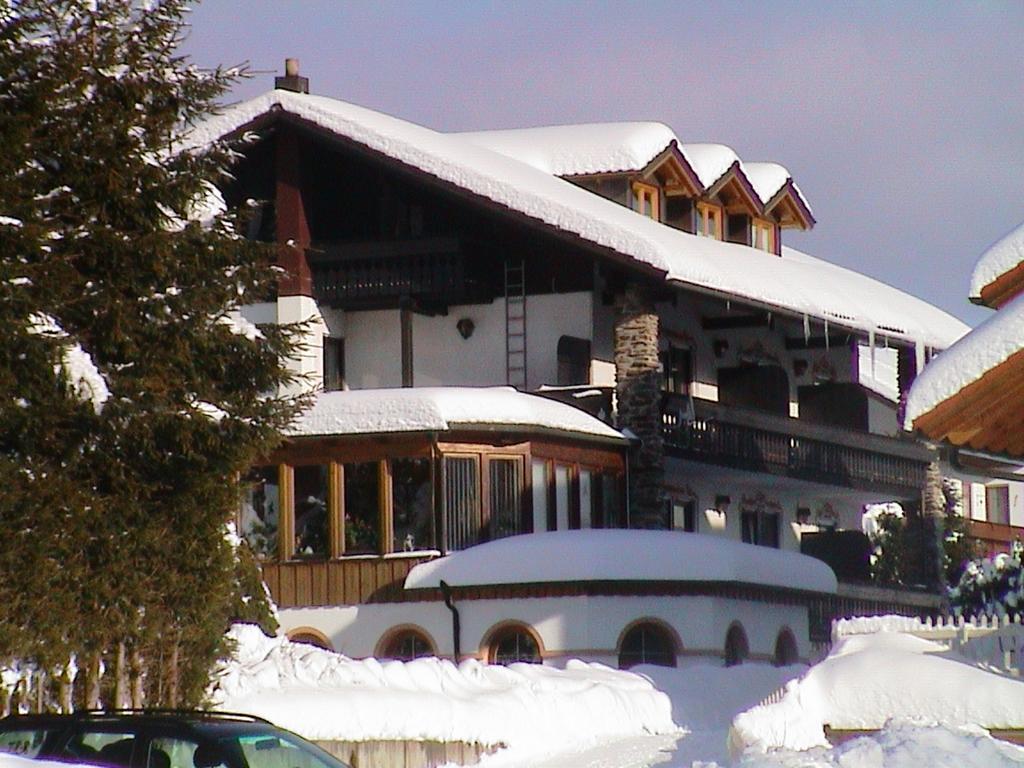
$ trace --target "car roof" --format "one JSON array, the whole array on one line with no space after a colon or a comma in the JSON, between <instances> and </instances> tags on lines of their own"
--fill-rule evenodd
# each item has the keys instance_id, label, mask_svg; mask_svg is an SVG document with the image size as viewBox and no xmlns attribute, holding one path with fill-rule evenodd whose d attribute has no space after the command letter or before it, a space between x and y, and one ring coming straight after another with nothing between
<instances>
[{"instance_id":1,"label":"car roof","mask_svg":"<svg viewBox=\"0 0 1024 768\"><path fill-rule=\"evenodd\" d=\"M239 726L273 726L266 719L246 714L205 710L151 709L149 710L87 710L66 714L51 713L13 714L0 719L0 729L29 725L54 726L64 726L76 723L109 724L125 724L129 723L186 725L195 726L203 730L208 726L215 726L218 730L226 727L231 728Z\"/></svg>"}]
</instances>

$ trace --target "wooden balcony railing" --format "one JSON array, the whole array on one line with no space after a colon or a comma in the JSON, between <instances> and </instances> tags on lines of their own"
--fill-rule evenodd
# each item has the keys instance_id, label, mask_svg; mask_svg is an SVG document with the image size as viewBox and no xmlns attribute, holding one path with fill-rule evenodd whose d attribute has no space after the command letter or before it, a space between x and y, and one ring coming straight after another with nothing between
<instances>
[{"instance_id":1,"label":"wooden balcony railing","mask_svg":"<svg viewBox=\"0 0 1024 768\"><path fill-rule=\"evenodd\" d=\"M668 455L737 468L852 488L878 490L897 493L917 493L923 488L927 465L932 458L931 451L917 442L811 424L800 420L697 399L690 401L684 396L666 394L662 402L663 432Z\"/></svg>"},{"instance_id":2,"label":"wooden balcony railing","mask_svg":"<svg viewBox=\"0 0 1024 768\"><path fill-rule=\"evenodd\" d=\"M977 541L981 546L983 555L991 556L1001 552L1009 552L1014 541L1024 540L1024 527L977 520L966 520L966 533L968 537Z\"/></svg>"},{"instance_id":3,"label":"wooden balcony railing","mask_svg":"<svg viewBox=\"0 0 1024 768\"><path fill-rule=\"evenodd\" d=\"M437 553L424 553L423 555L343 558L335 560L272 562L264 562L261 567L264 579L276 604L281 608L346 605L392 600L401 595L406 575L416 565L436 557Z\"/></svg>"},{"instance_id":4,"label":"wooden balcony railing","mask_svg":"<svg viewBox=\"0 0 1024 768\"><path fill-rule=\"evenodd\" d=\"M307 253L313 277L314 293L318 299L334 306L353 306L368 305L402 297L417 297L457 303L467 292L463 257L459 240L452 238L431 238L389 242L317 244Z\"/></svg>"}]
</instances>

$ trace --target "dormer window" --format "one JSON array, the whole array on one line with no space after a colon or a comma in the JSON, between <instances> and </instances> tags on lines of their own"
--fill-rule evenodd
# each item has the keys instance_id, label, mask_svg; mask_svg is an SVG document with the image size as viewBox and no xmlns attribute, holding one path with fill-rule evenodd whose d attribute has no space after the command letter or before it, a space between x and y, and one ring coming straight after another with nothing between
<instances>
[{"instance_id":1,"label":"dormer window","mask_svg":"<svg viewBox=\"0 0 1024 768\"><path fill-rule=\"evenodd\" d=\"M660 219L659 214L659 191L657 187L639 182L634 182L633 187L633 194L634 210L656 221Z\"/></svg>"},{"instance_id":2,"label":"dormer window","mask_svg":"<svg viewBox=\"0 0 1024 768\"><path fill-rule=\"evenodd\" d=\"M769 221L761 219L752 220L751 245L755 248L772 254L776 254L775 239L775 226Z\"/></svg>"},{"instance_id":3,"label":"dormer window","mask_svg":"<svg viewBox=\"0 0 1024 768\"><path fill-rule=\"evenodd\" d=\"M697 210L697 219L696 234L699 236L722 240L722 233L723 215L721 207L706 203L698 203Z\"/></svg>"}]
</instances>

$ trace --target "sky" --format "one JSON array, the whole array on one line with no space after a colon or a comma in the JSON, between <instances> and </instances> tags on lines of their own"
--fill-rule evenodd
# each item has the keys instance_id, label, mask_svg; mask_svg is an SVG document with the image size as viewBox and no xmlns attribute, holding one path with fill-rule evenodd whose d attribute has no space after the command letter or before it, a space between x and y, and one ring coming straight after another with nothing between
<instances>
[{"instance_id":1,"label":"sky","mask_svg":"<svg viewBox=\"0 0 1024 768\"><path fill-rule=\"evenodd\" d=\"M270 89L286 57L297 57L314 93L340 98L439 130L466 130L622 120L658 120L672 127L683 143L708 141L728 144L746 161L769 160L785 164L812 206L818 224L810 233L786 232L784 243L865 273L923 298L975 326L991 313L967 302L971 268L985 249L1024 220L1024 2L730 2L537 2L532 0L423 2L318 0L206 0L193 11L184 51L200 66L249 64L254 77L238 84L227 100L246 99Z\"/></svg>"}]
</instances>

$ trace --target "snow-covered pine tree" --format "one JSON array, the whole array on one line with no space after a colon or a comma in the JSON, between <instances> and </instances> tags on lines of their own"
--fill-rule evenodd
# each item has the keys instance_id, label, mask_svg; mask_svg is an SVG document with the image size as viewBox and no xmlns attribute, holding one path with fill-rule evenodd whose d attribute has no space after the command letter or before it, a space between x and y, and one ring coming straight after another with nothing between
<instances>
[{"instance_id":1,"label":"snow-covered pine tree","mask_svg":"<svg viewBox=\"0 0 1024 768\"><path fill-rule=\"evenodd\" d=\"M275 394L290 377L281 362L291 350L294 328L255 329L239 319L236 309L273 291L272 253L237 235L237 217L221 210L216 189L231 157L225 145L183 151L189 130L210 113L238 71L200 71L177 53L187 9L186 0L23 0L14 7L0 2L1 141L13 150L0 161L0 275L6 336L0 349L0 420L0 480L17 476L26 505L18 521L20 536L0 537L0 584L23 562L34 570L15 581L33 601L27 622L8 614L0 620L0 657L52 648L87 659L102 654L143 660L149 704L176 704L198 700L236 598L234 564L224 525L237 504L240 474L272 446L301 403ZM2 501L4 513L19 506L15 497ZM46 642L33 640L45 628Z\"/></svg>"}]
</instances>

